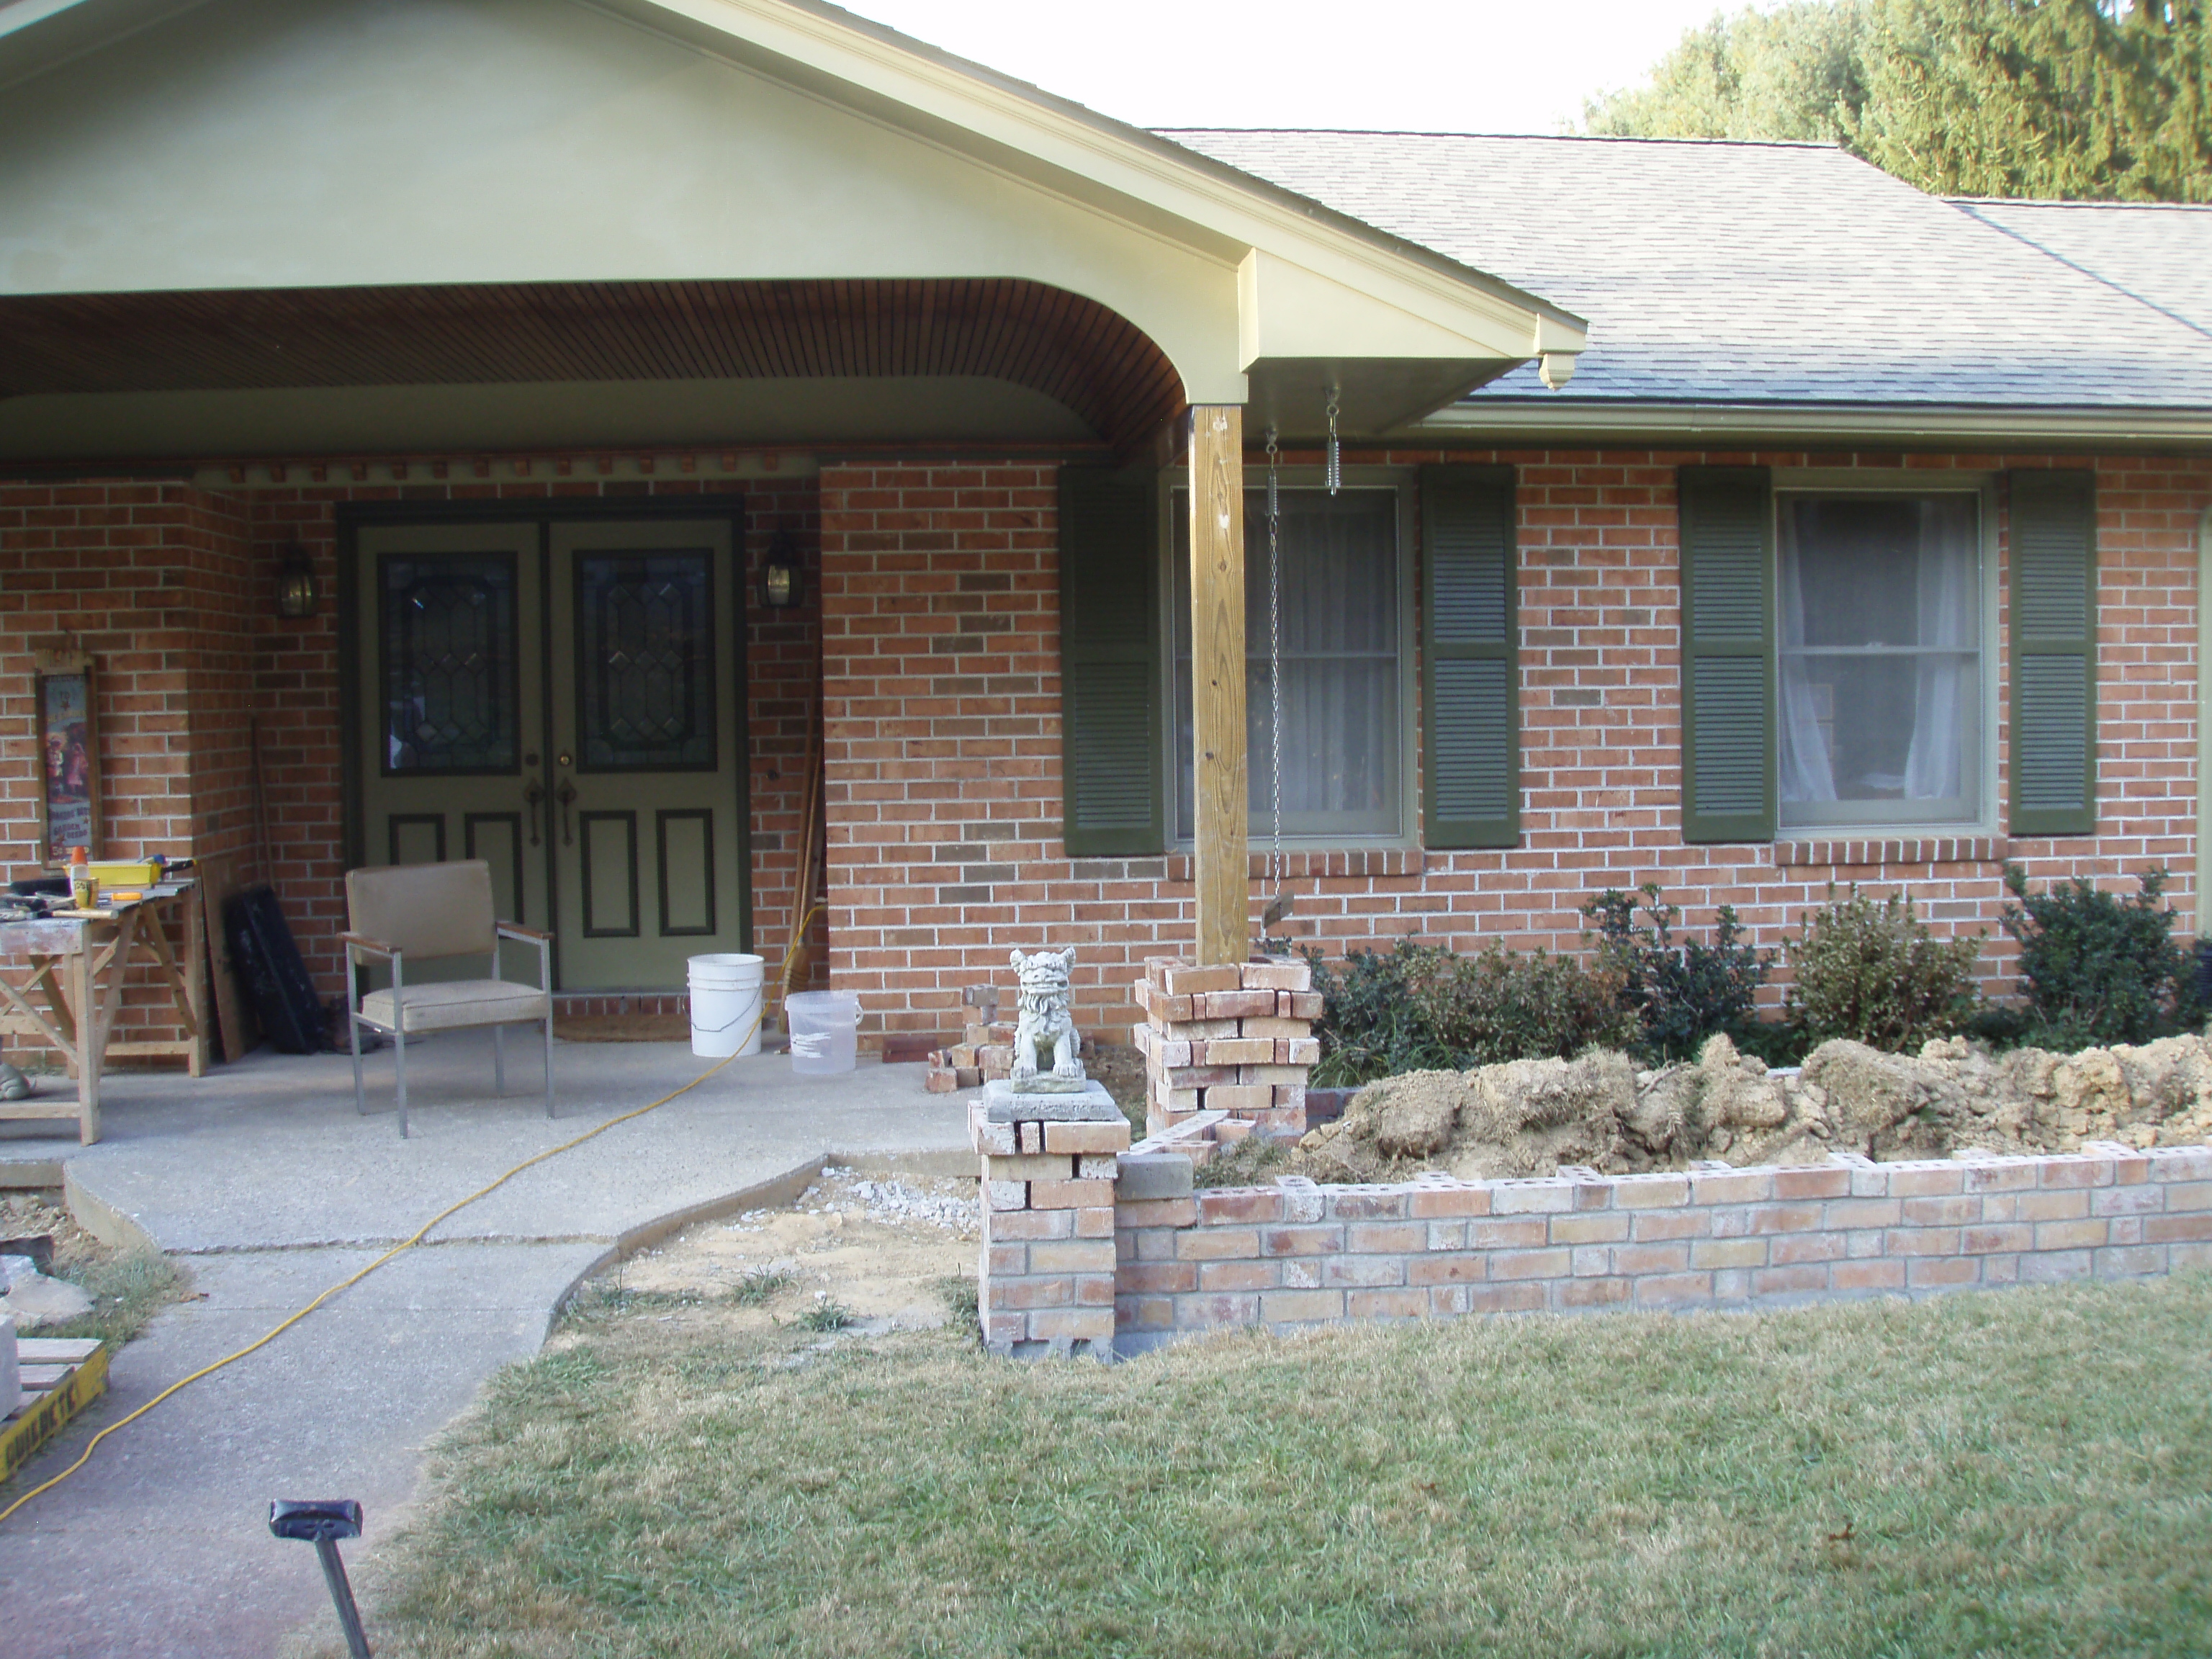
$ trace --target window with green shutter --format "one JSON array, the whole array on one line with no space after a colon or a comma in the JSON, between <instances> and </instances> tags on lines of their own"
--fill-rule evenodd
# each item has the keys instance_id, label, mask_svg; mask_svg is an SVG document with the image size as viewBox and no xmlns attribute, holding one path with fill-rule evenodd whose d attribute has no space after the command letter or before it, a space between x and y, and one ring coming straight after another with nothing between
<instances>
[{"instance_id":1,"label":"window with green shutter","mask_svg":"<svg viewBox=\"0 0 2212 1659\"><path fill-rule=\"evenodd\" d=\"M1684 467L1679 472L1682 617L1683 835L1691 842L1772 841L1778 830L1771 584L1774 568L1771 477L1765 468Z\"/></svg>"},{"instance_id":2,"label":"window with green shutter","mask_svg":"<svg viewBox=\"0 0 2212 1659\"><path fill-rule=\"evenodd\" d=\"M1162 755L1164 739L1159 649L1158 571L1154 480L1140 473L1066 466L1060 471L1059 524L1065 842L1069 856L1133 856L1163 852L1165 843Z\"/></svg>"},{"instance_id":3,"label":"window with green shutter","mask_svg":"<svg viewBox=\"0 0 2212 1659\"><path fill-rule=\"evenodd\" d=\"M2017 471L2009 474L2011 684L2009 831L2017 836L2088 835L2095 829L2095 502L2094 474L2085 468L2063 471Z\"/></svg>"},{"instance_id":4,"label":"window with green shutter","mask_svg":"<svg viewBox=\"0 0 2212 1659\"><path fill-rule=\"evenodd\" d=\"M1431 848L1510 847L1518 836L1519 762L1515 478L1510 466L1438 465L1422 471L1424 794L1425 843Z\"/></svg>"}]
</instances>

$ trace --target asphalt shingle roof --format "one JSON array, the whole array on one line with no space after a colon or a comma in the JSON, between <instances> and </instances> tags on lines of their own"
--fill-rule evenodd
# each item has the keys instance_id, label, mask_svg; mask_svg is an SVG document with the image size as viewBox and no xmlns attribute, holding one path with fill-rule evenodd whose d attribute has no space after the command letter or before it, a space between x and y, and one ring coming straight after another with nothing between
<instances>
[{"instance_id":1,"label":"asphalt shingle roof","mask_svg":"<svg viewBox=\"0 0 2212 1659\"><path fill-rule=\"evenodd\" d=\"M2121 280L2083 270L2018 234L1992 204L1961 205L1927 195L1830 146L1726 142L1186 129L1161 136L1528 289L1589 319L1590 345L1565 393L1544 392L1531 368L1516 371L1474 396L1582 402L1978 405L2020 408L2212 408L2212 340L2197 320L2212 313L2212 261L2199 254L2188 282L2142 279L2142 300ZM2146 245L2138 264L2170 276L2191 258L2183 247L2148 248L2172 227L2143 216L2130 231L2098 231L2106 245ZM2212 211L2181 221L2191 248L2212 248Z\"/></svg>"},{"instance_id":2,"label":"asphalt shingle roof","mask_svg":"<svg viewBox=\"0 0 2212 1659\"><path fill-rule=\"evenodd\" d=\"M1959 199L1954 204L1967 214L2045 250L2054 257L2212 336L2212 206L2158 204Z\"/></svg>"}]
</instances>

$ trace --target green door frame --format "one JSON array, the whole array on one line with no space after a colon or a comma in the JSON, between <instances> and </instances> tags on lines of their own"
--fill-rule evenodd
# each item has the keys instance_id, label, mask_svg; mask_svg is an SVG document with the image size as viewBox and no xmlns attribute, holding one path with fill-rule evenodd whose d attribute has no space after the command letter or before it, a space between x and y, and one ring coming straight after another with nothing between
<instances>
[{"instance_id":1,"label":"green door frame","mask_svg":"<svg viewBox=\"0 0 2212 1659\"><path fill-rule=\"evenodd\" d=\"M334 515L337 568L335 599L338 640L342 762L342 842L348 869L367 862L363 737L365 715L359 691L363 623L356 605L359 572L359 533L366 526L499 522L536 525L542 573L550 577L551 528L557 522L720 518L729 522L737 580L732 583L738 715L735 817L739 859L739 948L750 952L754 945L750 804L750 756L746 641L747 608L745 497L739 492L679 496L628 497L567 501L541 498L495 501L379 502L340 502ZM540 645L549 663L544 686L548 731L554 680L550 664L550 605L542 607ZM553 941L555 984L561 983L560 942Z\"/></svg>"}]
</instances>

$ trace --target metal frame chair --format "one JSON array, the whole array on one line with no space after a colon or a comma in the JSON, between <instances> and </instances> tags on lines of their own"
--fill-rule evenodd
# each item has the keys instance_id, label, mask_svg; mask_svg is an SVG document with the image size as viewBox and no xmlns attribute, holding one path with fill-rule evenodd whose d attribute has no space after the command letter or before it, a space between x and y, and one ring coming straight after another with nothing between
<instances>
[{"instance_id":1,"label":"metal frame chair","mask_svg":"<svg viewBox=\"0 0 2212 1659\"><path fill-rule=\"evenodd\" d=\"M391 988L349 997L349 1023L357 1112L366 1115L360 1031L364 1026L392 1040L395 1052L395 1091L400 1133L407 1138L406 1036L489 1025L494 1034L495 1091L504 1096L504 1027L510 1024L538 1022L544 1033L546 1115L554 1118L550 933L496 920L489 863L475 860L437 864L356 869L346 875L349 930L341 936L347 951L349 994L356 968L369 958L390 963ZM539 957L539 984L535 988L496 978L433 981L410 988L404 985L404 963L488 954L495 976L502 939L536 944Z\"/></svg>"}]
</instances>

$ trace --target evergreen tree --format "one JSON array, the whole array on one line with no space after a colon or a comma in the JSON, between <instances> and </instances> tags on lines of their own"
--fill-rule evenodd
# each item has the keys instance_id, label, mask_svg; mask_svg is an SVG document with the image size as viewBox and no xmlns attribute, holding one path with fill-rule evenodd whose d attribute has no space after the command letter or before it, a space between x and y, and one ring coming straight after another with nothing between
<instances>
[{"instance_id":1,"label":"evergreen tree","mask_svg":"<svg viewBox=\"0 0 2212 1659\"><path fill-rule=\"evenodd\" d=\"M1834 142L1920 188L1943 194L2212 201L2212 0L1790 0L1770 12L1750 9L1693 30L1655 68L1651 85L1593 100L1585 111L1586 131L1628 136L1811 139Z\"/></svg>"},{"instance_id":2,"label":"evergreen tree","mask_svg":"<svg viewBox=\"0 0 2212 1659\"><path fill-rule=\"evenodd\" d=\"M1788 0L1771 12L1747 8L1733 16L1717 13L1705 27L1691 29L1652 72L1651 85L1609 94L1585 104L1585 131L1601 135L1655 137L1716 137L1841 143L1865 99L1859 70L1867 9L1865 0Z\"/></svg>"}]
</instances>

